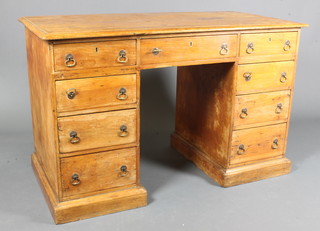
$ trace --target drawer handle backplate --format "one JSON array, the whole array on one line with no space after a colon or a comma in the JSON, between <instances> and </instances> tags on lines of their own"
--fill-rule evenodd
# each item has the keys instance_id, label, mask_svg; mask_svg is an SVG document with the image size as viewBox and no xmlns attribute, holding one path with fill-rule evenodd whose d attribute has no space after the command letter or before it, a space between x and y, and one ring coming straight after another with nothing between
<instances>
[{"instance_id":1,"label":"drawer handle backplate","mask_svg":"<svg viewBox=\"0 0 320 231\"><path fill-rule=\"evenodd\" d=\"M71 131L69 135L71 136L69 137L71 137L69 141L70 141L71 144L75 144L80 142L80 138L77 136L77 132L75 131Z\"/></svg>"},{"instance_id":2,"label":"drawer handle backplate","mask_svg":"<svg viewBox=\"0 0 320 231\"><path fill-rule=\"evenodd\" d=\"M243 75L246 81L250 81L251 79L251 77L252 73L250 72L245 72Z\"/></svg>"},{"instance_id":3,"label":"drawer handle backplate","mask_svg":"<svg viewBox=\"0 0 320 231\"><path fill-rule=\"evenodd\" d=\"M220 55L227 55L229 53L228 44L227 43L223 43L221 46Z\"/></svg>"},{"instance_id":4,"label":"drawer handle backplate","mask_svg":"<svg viewBox=\"0 0 320 231\"><path fill-rule=\"evenodd\" d=\"M240 155L241 155L245 154L246 150L244 145L242 144L240 144L238 148L237 154Z\"/></svg>"},{"instance_id":5,"label":"drawer handle backplate","mask_svg":"<svg viewBox=\"0 0 320 231\"><path fill-rule=\"evenodd\" d=\"M119 53L117 60L119 63L127 63L128 61L128 57L126 55L126 51L124 50L120 50Z\"/></svg>"},{"instance_id":6,"label":"drawer handle backplate","mask_svg":"<svg viewBox=\"0 0 320 231\"><path fill-rule=\"evenodd\" d=\"M76 60L75 60L73 55L71 54L67 54L66 56L65 65L68 67L74 67L76 64Z\"/></svg>"},{"instance_id":7,"label":"drawer handle backplate","mask_svg":"<svg viewBox=\"0 0 320 231\"><path fill-rule=\"evenodd\" d=\"M245 119L248 115L248 111L247 108L243 108L241 112L240 117L241 119Z\"/></svg>"},{"instance_id":8,"label":"drawer handle backplate","mask_svg":"<svg viewBox=\"0 0 320 231\"><path fill-rule=\"evenodd\" d=\"M251 54L254 52L254 44L251 42L247 44L247 46L246 53Z\"/></svg>"},{"instance_id":9,"label":"drawer handle backplate","mask_svg":"<svg viewBox=\"0 0 320 231\"><path fill-rule=\"evenodd\" d=\"M287 40L284 44L284 48L283 46L284 51L289 51L291 48L291 44L290 40Z\"/></svg>"},{"instance_id":10,"label":"drawer handle backplate","mask_svg":"<svg viewBox=\"0 0 320 231\"><path fill-rule=\"evenodd\" d=\"M128 166L124 165L120 167L120 171L119 176L122 177L128 176L129 172L127 169L127 167Z\"/></svg>"},{"instance_id":11,"label":"drawer handle backplate","mask_svg":"<svg viewBox=\"0 0 320 231\"><path fill-rule=\"evenodd\" d=\"M126 100L128 97L126 90L126 88L120 88L119 91L118 96L117 94L117 99L120 100Z\"/></svg>"},{"instance_id":12,"label":"drawer handle backplate","mask_svg":"<svg viewBox=\"0 0 320 231\"><path fill-rule=\"evenodd\" d=\"M76 186L80 184L81 182L79 178L79 175L76 173L74 173L71 178L73 178L71 180L71 184L74 186Z\"/></svg>"},{"instance_id":13,"label":"drawer handle backplate","mask_svg":"<svg viewBox=\"0 0 320 231\"><path fill-rule=\"evenodd\" d=\"M288 73L284 72L281 74L280 81L281 83L285 83L287 80L287 74Z\"/></svg>"},{"instance_id":14,"label":"drawer handle backplate","mask_svg":"<svg viewBox=\"0 0 320 231\"><path fill-rule=\"evenodd\" d=\"M278 139L274 139L271 147L273 148L271 149L278 149L279 148Z\"/></svg>"},{"instance_id":15,"label":"drawer handle backplate","mask_svg":"<svg viewBox=\"0 0 320 231\"><path fill-rule=\"evenodd\" d=\"M276 114L280 114L283 110L283 107L282 103L279 103L276 108L275 111Z\"/></svg>"},{"instance_id":16,"label":"drawer handle backplate","mask_svg":"<svg viewBox=\"0 0 320 231\"><path fill-rule=\"evenodd\" d=\"M129 133L127 130L127 126L125 125L121 125L120 128L120 132L118 133L119 137L126 137L130 134Z\"/></svg>"}]
</instances>

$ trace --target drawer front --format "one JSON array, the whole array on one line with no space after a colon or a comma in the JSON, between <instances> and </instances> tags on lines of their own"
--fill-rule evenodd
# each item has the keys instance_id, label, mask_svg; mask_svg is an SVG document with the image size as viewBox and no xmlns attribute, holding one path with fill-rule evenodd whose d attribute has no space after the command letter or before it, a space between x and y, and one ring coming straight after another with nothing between
<instances>
[{"instance_id":1,"label":"drawer front","mask_svg":"<svg viewBox=\"0 0 320 231\"><path fill-rule=\"evenodd\" d=\"M259 160L283 155L285 146L286 138L285 136L286 132L286 123L275 125L246 129L234 131L232 137L232 147L230 159L230 164L237 164L246 162Z\"/></svg>"},{"instance_id":2,"label":"drawer front","mask_svg":"<svg viewBox=\"0 0 320 231\"><path fill-rule=\"evenodd\" d=\"M294 76L295 65L294 61L289 61L285 62L278 62L255 64L238 65L237 88L237 93L264 92L268 90L272 90L289 89L292 87Z\"/></svg>"},{"instance_id":3,"label":"drawer front","mask_svg":"<svg viewBox=\"0 0 320 231\"><path fill-rule=\"evenodd\" d=\"M136 130L137 117L135 108L134 109L126 110L99 113L65 117L58 118L58 128L60 148L60 152L63 153L84 150L102 147L132 143L136 142L136 136L137 128Z\"/></svg>"},{"instance_id":4,"label":"drawer front","mask_svg":"<svg viewBox=\"0 0 320 231\"><path fill-rule=\"evenodd\" d=\"M136 148L131 148L129 149L123 149L114 151L70 157L61 158L61 178L63 197L72 196L84 193L88 193L106 189L119 187L136 183Z\"/></svg>"},{"instance_id":5,"label":"drawer front","mask_svg":"<svg viewBox=\"0 0 320 231\"><path fill-rule=\"evenodd\" d=\"M250 124L269 122L280 120L285 120L288 118L290 98L290 89L285 91L281 91L266 93L255 94L238 96L236 98L235 111L234 126L236 127L242 125L252 125Z\"/></svg>"},{"instance_id":6,"label":"drawer front","mask_svg":"<svg viewBox=\"0 0 320 231\"><path fill-rule=\"evenodd\" d=\"M91 42L85 43L61 44L54 45L54 63L56 71L63 71L77 69L86 69L103 67L135 65L136 63L136 40L124 40L120 41Z\"/></svg>"},{"instance_id":7,"label":"drawer front","mask_svg":"<svg viewBox=\"0 0 320 231\"><path fill-rule=\"evenodd\" d=\"M153 64L168 63L184 61L205 60L217 58L234 57L236 56L237 48L237 35L219 35L215 36L210 36L188 37L171 38L149 39L141 39L141 65L149 64Z\"/></svg>"},{"instance_id":8,"label":"drawer front","mask_svg":"<svg viewBox=\"0 0 320 231\"><path fill-rule=\"evenodd\" d=\"M57 108L58 112L73 111L77 110L86 109L96 108L115 105L121 105L125 104L136 103L136 74L131 75L111 76L105 77L101 77L78 79L70 80L56 81L56 88Z\"/></svg>"},{"instance_id":9,"label":"drawer front","mask_svg":"<svg viewBox=\"0 0 320 231\"><path fill-rule=\"evenodd\" d=\"M240 51L240 56L260 56L267 55L290 54L295 54L297 45L297 32L279 32L275 33L269 33L247 34L241 34Z\"/></svg>"}]
</instances>

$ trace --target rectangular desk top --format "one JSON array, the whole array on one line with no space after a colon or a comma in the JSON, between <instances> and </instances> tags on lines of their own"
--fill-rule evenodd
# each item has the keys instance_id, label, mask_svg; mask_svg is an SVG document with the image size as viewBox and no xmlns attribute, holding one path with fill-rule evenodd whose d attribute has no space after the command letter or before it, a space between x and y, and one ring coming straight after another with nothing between
<instances>
[{"instance_id":1,"label":"rectangular desk top","mask_svg":"<svg viewBox=\"0 0 320 231\"><path fill-rule=\"evenodd\" d=\"M266 29L297 28L304 27L308 25L279 19L244 13L236 12L182 12L178 13L141 13L119 14L74 15L52 16L43 16L23 17L18 20L39 37L44 40L76 39L83 38L123 36L145 35L158 34L205 32L239 30Z\"/></svg>"}]
</instances>

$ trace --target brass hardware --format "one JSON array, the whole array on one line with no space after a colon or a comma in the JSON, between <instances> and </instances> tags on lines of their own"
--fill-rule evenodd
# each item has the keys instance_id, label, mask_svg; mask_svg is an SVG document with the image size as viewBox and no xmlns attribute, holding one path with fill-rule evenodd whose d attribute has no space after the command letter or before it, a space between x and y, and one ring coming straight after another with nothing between
<instances>
[{"instance_id":1,"label":"brass hardware","mask_svg":"<svg viewBox=\"0 0 320 231\"><path fill-rule=\"evenodd\" d=\"M119 175L120 177L124 177L128 175L129 173L129 171L127 171L127 167L128 166L124 165L120 167L120 171Z\"/></svg>"},{"instance_id":2,"label":"brass hardware","mask_svg":"<svg viewBox=\"0 0 320 231\"><path fill-rule=\"evenodd\" d=\"M221 46L220 55L226 55L230 52L229 51L227 43L223 43Z\"/></svg>"},{"instance_id":3,"label":"brass hardware","mask_svg":"<svg viewBox=\"0 0 320 231\"><path fill-rule=\"evenodd\" d=\"M273 148L271 149L278 149L279 148L278 139L274 139L271 147Z\"/></svg>"},{"instance_id":4,"label":"brass hardware","mask_svg":"<svg viewBox=\"0 0 320 231\"><path fill-rule=\"evenodd\" d=\"M152 54L157 55L162 51L161 49L157 48L153 48L152 50Z\"/></svg>"},{"instance_id":5,"label":"brass hardware","mask_svg":"<svg viewBox=\"0 0 320 231\"><path fill-rule=\"evenodd\" d=\"M275 111L276 114L280 114L283 110L283 107L282 103L279 103L276 108Z\"/></svg>"},{"instance_id":6,"label":"brass hardware","mask_svg":"<svg viewBox=\"0 0 320 231\"><path fill-rule=\"evenodd\" d=\"M119 63L126 63L128 61L128 57L126 55L126 51L124 50L120 50L119 53L117 60Z\"/></svg>"},{"instance_id":7,"label":"brass hardware","mask_svg":"<svg viewBox=\"0 0 320 231\"><path fill-rule=\"evenodd\" d=\"M284 44L284 48L283 46L284 51L289 51L291 48L291 44L290 40L287 40Z\"/></svg>"},{"instance_id":8,"label":"brass hardware","mask_svg":"<svg viewBox=\"0 0 320 231\"><path fill-rule=\"evenodd\" d=\"M251 79L251 77L252 73L250 72L245 72L243 75L246 81L250 81Z\"/></svg>"},{"instance_id":9,"label":"brass hardware","mask_svg":"<svg viewBox=\"0 0 320 231\"><path fill-rule=\"evenodd\" d=\"M240 145L239 145L237 153L238 155L242 155L245 154L246 150L244 145L242 144Z\"/></svg>"},{"instance_id":10,"label":"brass hardware","mask_svg":"<svg viewBox=\"0 0 320 231\"><path fill-rule=\"evenodd\" d=\"M190 48L191 47L193 46L193 42L191 40L189 43Z\"/></svg>"},{"instance_id":11,"label":"brass hardware","mask_svg":"<svg viewBox=\"0 0 320 231\"><path fill-rule=\"evenodd\" d=\"M129 97L128 96L126 92L126 88L121 88L120 87L119 92L117 96L117 99L120 100L125 100Z\"/></svg>"},{"instance_id":12,"label":"brass hardware","mask_svg":"<svg viewBox=\"0 0 320 231\"><path fill-rule=\"evenodd\" d=\"M71 184L74 186L76 186L80 184L81 182L79 178L79 175L76 173L74 173L71 178L73 178L71 180Z\"/></svg>"},{"instance_id":13,"label":"brass hardware","mask_svg":"<svg viewBox=\"0 0 320 231\"><path fill-rule=\"evenodd\" d=\"M80 142L80 138L77 136L77 132L75 131L71 131L69 134L70 138L71 137L69 141L70 141L71 144L75 144Z\"/></svg>"},{"instance_id":14,"label":"brass hardware","mask_svg":"<svg viewBox=\"0 0 320 231\"><path fill-rule=\"evenodd\" d=\"M121 137L126 137L130 134L129 133L127 130L127 126L125 125L121 125L120 128L120 132L117 134Z\"/></svg>"},{"instance_id":15,"label":"brass hardware","mask_svg":"<svg viewBox=\"0 0 320 231\"><path fill-rule=\"evenodd\" d=\"M68 89L66 92L68 99L73 99L76 95L77 93L75 88L70 88L72 89Z\"/></svg>"},{"instance_id":16,"label":"brass hardware","mask_svg":"<svg viewBox=\"0 0 320 231\"><path fill-rule=\"evenodd\" d=\"M288 73L284 72L281 74L280 81L281 83L285 83L287 80L287 74Z\"/></svg>"},{"instance_id":17,"label":"brass hardware","mask_svg":"<svg viewBox=\"0 0 320 231\"><path fill-rule=\"evenodd\" d=\"M240 115L240 118L244 119L245 118L248 116L248 112L247 108L243 108Z\"/></svg>"},{"instance_id":18,"label":"brass hardware","mask_svg":"<svg viewBox=\"0 0 320 231\"><path fill-rule=\"evenodd\" d=\"M247 46L246 53L251 54L254 52L254 44L250 42L250 43L247 44Z\"/></svg>"},{"instance_id":19,"label":"brass hardware","mask_svg":"<svg viewBox=\"0 0 320 231\"><path fill-rule=\"evenodd\" d=\"M66 56L65 65L68 67L74 67L76 64L76 62L73 55L71 54L67 54Z\"/></svg>"}]
</instances>

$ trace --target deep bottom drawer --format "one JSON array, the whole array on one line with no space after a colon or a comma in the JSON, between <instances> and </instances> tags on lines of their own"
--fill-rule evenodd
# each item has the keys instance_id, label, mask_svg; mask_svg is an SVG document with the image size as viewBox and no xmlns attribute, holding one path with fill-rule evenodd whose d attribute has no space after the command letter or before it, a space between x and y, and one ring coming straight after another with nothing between
<instances>
[{"instance_id":1,"label":"deep bottom drawer","mask_svg":"<svg viewBox=\"0 0 320 231\"><path fill-rule=\"evenodd\" d=\"M136 183L136 148L130 148L128 149L124 149L94 154L89 154L85 155L61 158L60 162L61 166L62 192L64 197L79 195L85 193L89 193L102 190L119 187Z\"/></svg>"}]
</instances>

